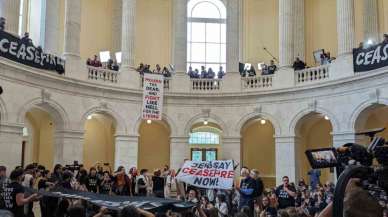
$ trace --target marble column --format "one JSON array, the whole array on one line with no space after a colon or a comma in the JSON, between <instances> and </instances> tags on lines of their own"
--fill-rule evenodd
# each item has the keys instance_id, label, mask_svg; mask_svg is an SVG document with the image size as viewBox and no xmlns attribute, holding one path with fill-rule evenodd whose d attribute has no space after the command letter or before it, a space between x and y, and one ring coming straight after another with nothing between
<instances>
[{"instance_id":1,"label":"marble column","mask_svg":"<svg viewBox=\"0 0 388 217\"><path fill-rule=\"evenodd\" d=\"M170 167L175 170L179 169L182 165L185 159L190 159L190 151L188 141L189 141L189 137L185 136L171 136L170 141Z\"/></svg>"},{"instance_id":2,"label":"marble column","mask_svg":"<svg viewBox=\"0 0 388 217\"><path fill-rule=\"evenodd\" d=\"M359 137L356 137L354 132L348 131L346 132L334 132L332 133L333 141L333 147L337 148L342 146L343 145L347 143L357 143L357 138Z\"/></svg>"},{"instance_id":3,"label":"marble column","mask_svg":"<svg viewBox=\"0 0 388 217\"><path fill-rule=\"evenodd\" d=\"M304 12L305 4L305 0L293 0L294 6L294 26L293 30L294 34L293 39L294 37L294 53L293 58L299 57L301 60L305 61L305 10Z\"/></svg>"},{"instance_id":4,"label":"marble column","mask_svg":"<svg viewBox=\"0 0 388 217\"><path fill-rule=\"evenodd\" d=\"M10 171L17 166L21 165L22 153L23 130L23 124L3 123L0 126L0 150L2 150L0 153L0 165L5 165Z\"/></svg>"},{"instance_id":5,"label":"marble column","mask_svg":"<svg viewBox=\"0 0 388 217\"><path fill-rule=\"evenodd\" d=\"M65 3L65 26L64 49L64 55L66 59L70 58L79 59L80 57L80 42L81 20L81 1L77 0L66 0Z\"/></svg>"},{"instance_id":6,"label":"marble column","mask_svg":"<svg viewBox=\"0 0 388 217\"><path fill-rule=\"evenodd\" d=\"M120 166L124 166L126 170L127 170L132 167L137 167L138 161L138 138L140 138L136 135L116 135L115 138L115 169L116 169Z\"/></svg>"},{"instance_id":7,"label":"marble column","mask_svg":"<svg viewBox=\"0 0 388 217\"><path fill-rule=\"evenodd\" d=\"M124 70L134 66L135 60L135 22L136 4L136 0L122 0L122 34L121 43L122 59L121 68L124 69Z\"/></svg>"},{"instance_id":8,"label":"marble column","mask_svg":"<svg viewBox=\"0 0 388 217\"><path fill-rule=\"evenodd\" d=\"M376 0L363 0L363 4L364 8L363 13L363 27L364 37L365 41L370 40L371 40L375 43L379 42L378 20L378 1Z\"/></svg>"},{"instance_id":9,"label":"marble column","mask_svg":"<svg viewBox=\"0 0 388 217\"><path fill-rule=\"evenodd\" d=\"M281 184L283 176L288 176L291 182L296 182L299 178L299 158L303 156L299 156L299 152L297 144L298 142L298 138L293 136L276 136L275 139L276 164L276 183L277 185Z\"/></svg>"},{"instance_id":10,"label":"marble column","mask_svg":"<svg viewBox=\"0 0 388 217\"><path fill-rule=\"evenodd\" d=\"M5 27L6 31L12 32L13 33L18 34L19 21L20 7L20 0L0 0L0 17L2 17L6 18L6 25Z\"/></svg>"},{"instance_id":11,"label":"marble column","mask_svg":"<svg viewBox=\"0 0 388 217\"><path fill-rule=\"evenodd\" d=\"M234 160L235 164L235 165L239 164L239 167L237 168L241 168L242 164L241 159L241 144L240 146L241 141L241 137L239 136L233 136L231 137L223 137L222 140L222 145L221 149L222 153L222 158L220 159L229 160Z\"/></svg>"},{"instance_id":12,"label":"marble column","mask_svg":"<svg viewBox=\"0 0 388 217\"><path fill-rule=\"evenodd\" d=\"M292 65L294 57L294 27L293 29L294 23L294 16L295 12L294 7L294 0L279 0L279 63L280 67L288 67Z\"/></svg>"},{"instance_id":13,"label":"marble column","mask_svg":"<svg viewBox=\"0 0 388 217\"><path fill-rule=\"evenodd\" d=\"M239 72L239 61L240 55L239 51L240 45L240 40L239 18L240 4L241 4L240 0L229 0L227 3L227 14L226 43L227 43L226 50L226 68L227 72L235 72L235 73Z\"/></svg>"},{"instance_id":14,"label":"marble column","mask_svg":"<svg viewBox=\"0 0 388 217\"><path fill-rule=\"evenodd\" d=\"M116 52L120 52L121 50L121 39L122 35L116 33L121 33L122 25L122 0L113 0L112 13L112 25L111 30L113 34L112 35L112 50L113 54L111 55L115 55Z\"/></svg>"},{"instance_id":15,"label":"marble column","mask_svg":"<svg viewBox=\"0 0 388 217\"><path fill-rule=\"evenodd\" d=\"M187 51L187 4L188 0L173 0L172 3L173 7L172 18L172 38L172 63L175 67L176 73L186 73Z\"/></svg>"},{"instance_id":16,"label":"marble column","mask_svg":"<svg viewBox=\"0 0 388 217\"><path fill-rule=\"evenodd\" d=\"M58 40L59 42L59 18L58 14L60 9L60 4L59 0L49 0L45 1L45 11L43 11L44 21L44 26L43 24L44 30L43 47L45 51L49 53L58 55L59 47Z\"/></svg>"},{"instance_id":17,"label":"marble column","mask_svg":"<svg viewBox=\"0 0 388 217\"><path fill-rule=\"evenodd\" d=\"M83 163L83 148L84 130L62 130L55 132L54 147L54 164L59 163L64 165L69 164L73 164L74 161L78 161L80 164Z\"/></svg>"},{"instance_id":18,"label":"marble column","mask_svg":"<svg viewBox=\"0 0 388 217\"><path fill-rule=\"evenodd\" d=\"M355 28L354 5L354 0L337 0L337 23L338 45L338 56L344 55L346 54L350 54L355 46Z\"/></svg>"}]
</instances>

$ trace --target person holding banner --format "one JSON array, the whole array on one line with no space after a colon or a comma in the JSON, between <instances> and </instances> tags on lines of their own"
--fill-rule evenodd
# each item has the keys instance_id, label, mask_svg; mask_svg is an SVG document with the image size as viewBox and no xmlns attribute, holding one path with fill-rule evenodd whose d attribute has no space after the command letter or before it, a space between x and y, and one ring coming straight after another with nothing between
<instances>
[{"instance_id":1,"label":"person holding banner","mask_svg":"<svg viewBox=\"0 0 388 217\"><path fill-rule=\"evenodd\" d=\"M11 183L8 184L4 189L1 196L4 198L5 206L7 210L11 211L14 215L14 217L24 217L24 205L25 205L38 200L39 199L38 194L33 194L29 197L25 197L25 193L24 195L25 190L23 186L21 185L24 173L24 170L21 168L13 170L10 175Z\"/></svg>"}]
</instances>

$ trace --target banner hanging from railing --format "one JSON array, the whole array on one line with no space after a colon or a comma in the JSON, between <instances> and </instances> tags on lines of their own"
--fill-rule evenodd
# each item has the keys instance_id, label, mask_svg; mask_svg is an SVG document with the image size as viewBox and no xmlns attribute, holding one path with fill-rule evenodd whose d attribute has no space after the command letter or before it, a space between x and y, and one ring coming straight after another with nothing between
<instances>
[{"instance_id":1,"label":"banner hanging from railing","mask_svg":"<svg viewBox=\"0 0 388 217\"><path fill-rule=\"evenodd\" d=\"M55 71L62 75L65 71L65 60L57 56L49 54L44 53L41 49L36 47L28 40L24 41L14 35L4 31L0 31L0 56L22 64L41 69Z\"/></svg>"},{"instance_id":2,"label":"banner hanging from railing","mask_svg":"<svg viewBox=\"0 0 388 217\"><path fill-rule=\"evenodd\" d=\"M163 79L164 79L163 75L145 73L144 75L143 92L143 99L142 118L146 120L162 120L163 102L163 96L164 86Z\"/></svg>"},{"instance_id":3,"label":"banner hanging from railing","mask_svg":"<svg viewBox=\"0 0 388 217\"><path fill-rule=\"evenodd\" d=\"M388 66L388 43L381 43L364 49L362 48L357 48L353 49L353 58L354 72L363 72L373 70L387 66Z\"/></svg>"},{"instance_id":4,"label":"banner hanging from railing","mask_svg":"<svg viewBox=\"0 0 388 217\"><path fill-rule=\"evenodd\" d=\"M197 187L209 189L233 189L234 173L234 165L232 160L226 160L224 161L186 161L177 176L177 180Z\"/></svg>"}]
</instances>

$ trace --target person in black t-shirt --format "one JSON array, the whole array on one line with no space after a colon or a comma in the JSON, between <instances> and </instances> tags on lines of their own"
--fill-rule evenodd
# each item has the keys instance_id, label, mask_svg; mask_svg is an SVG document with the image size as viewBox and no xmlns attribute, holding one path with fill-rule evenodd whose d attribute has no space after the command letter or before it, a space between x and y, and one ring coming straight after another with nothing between
<instances>
[{"instance_id":1,"label":"person in black t-shirt","mask_svg":"<svg viewBox=\"0 0 388 217\"><path fill-rule=\"evenodd\" d=\"M164 189L165 181L163 177L161 177L161 172L160 170L156 170L154 173L154 176L152 177L153 187L153 192L156 197L163 198L164 196Z\"/></svg>"},{"instance_id":2,"label":"person in black t-shirt","mask_svg":"<svg viewBox=\"0 0 388 217\"><path fill-rule=\"evenodd\" d=\"M99 184L97 174L97 170L93 167L91 167L89 173L89 175L87 179L86 186L88 190L88 191L96 193L98 192L98 186Z\"/></svg>"},{"instance_id":3,"label":"person in black t-shirt","mask_svg":"<svg viewBox=\"0 0 388 217\"><path fill-rule=\"evenodd\" d=\"M306 68L306 64L301 60L297 57L294 63L293 62L293 67L295 71L300 70L302 70Z\"/></svg>"},{"instance_id":4,"label":"person in black t-shirt","mask_svg":"<svg viewBox=\"0 0 388 217\"><path fill-rule=\"evenodd\" d=\"M277 187L275 191L276 195L278 199L278 203L279 203L278 209L284 209L289 207L293 207L295 206L295 202L296 192L295 188L289 184L289 178L286 176L284 176L282 180L283 180L283 184Z\"/></svg>"},{"instance_id":5,"label":"person in black t-shirt","mask_svg":"<svg viewBox=\"0 0 388 217\"><path fill-rule=\"evenodd\" d=\"M277 69L277 65L276 67L274 60L272 60L271 59L270 64L268 67L268 72L269 76L270 74L274 74Z\"/></svg>"},{"instance_id":6,"label":"person in black t-shirt","mask_svg":"<svg viewBox=\"0 0 388 217\"><path fill-rule=\"evenodd\" d=\"M34 201L38 198L38 194L33 194L30 196L25 198L24 192L24 188L21 184L23 178L24 170L22 169L17 169L13 171L12 171L10 175L11 183L10 183L6 186L4 186L4 190L1 195L4 200L6 209L10 211L14 214L14 217L24 217L24 205Z\"/></svg>"},{"instance_id":7,"label":"person in black t-shirt","mask_svg":"<svg viewBox=\"0 0 388 217\"><path fill-rule=\"evenodd\" d=\"M3 191L4 187L9 183L9 180L6 175L6 167L4 166L0 166L0 196ZM0 209L4 209L5 208L4 205L4 201L2 197L0 197Z\"/></svg>"},{"instance_id":8,"label":"person in black t-shirt","mask_svg":"<svg viewBox=\"0 0 388 217\"><path fill-rule=\"evenodd\" d=\"M102 181L100 183L99 188L99 192L102 194L111 194L112 186L112 180L108 171L105 171L103 177Z\"/></svg>"}]
</instances>

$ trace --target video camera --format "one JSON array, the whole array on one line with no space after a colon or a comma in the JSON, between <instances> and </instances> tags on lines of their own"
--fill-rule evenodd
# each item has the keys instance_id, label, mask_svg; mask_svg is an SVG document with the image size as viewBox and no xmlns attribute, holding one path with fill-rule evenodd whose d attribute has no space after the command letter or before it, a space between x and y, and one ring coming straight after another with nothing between
<instances>
[{"instance_id":1,"label":"video camera","mask_svg":"<svg viewBox=\"0 0 388 217\"><path fill-rule=\"evenodd\" d=\"M65 169L72 171L74 173L76 171L80 171L80 168L84 167L83 166L83 164L79 164L78 161L74 161L72 165L65 165Z\"/></svg>"},{"instance_id":2,"label":"video camera","mask_svg":"<svg viewBox=\"0 0 388 217\"><path fill-rule=\"evenodd\" d=\"M385 130L385 128L378 128L356 133L356 135L363 135L371 137L371 141L368 147L352 143L348 143L338 148L327 148L311 150L306 150L306 155L313 169L326 168L336 168L338 180L334 194L333 209L333 217L343 217L343 202L345 194L345 190L348 183L351 178L357 178L361 179L361 187L369 192L374 197L378 200L387 201L388 183L388 143L383 138L374 136L377 134ZM377 162L377 165L373 165L373 161L375 158Z\"/></svg>"}]
</instances>

